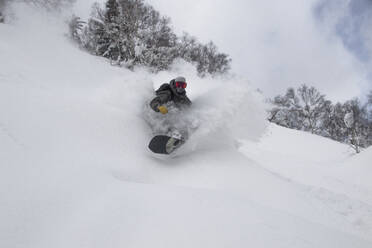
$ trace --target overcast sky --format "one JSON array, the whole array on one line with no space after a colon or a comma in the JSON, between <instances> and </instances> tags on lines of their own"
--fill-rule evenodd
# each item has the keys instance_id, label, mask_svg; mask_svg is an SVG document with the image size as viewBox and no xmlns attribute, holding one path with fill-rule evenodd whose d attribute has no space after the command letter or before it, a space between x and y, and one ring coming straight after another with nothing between
<instances>
[{"instance_id":1,"label":"overcast sky","mask_svg":"<svg viewBox=\"0 0 372 248\"><path fill-rule=\"evenodd\" d=\"M221 52L229 54L233 60L233 72L248 78L255 87L259 88L268 96L284 92L286 88L304 83L315 86L331 99L340 101L365 94L366 90L371 89L368 74L372 75L370 57L372 51L371 20L372 7L371 0L301 0L272 1L250 0L176 0L145 0L163 14L171 18L174 30L179 34L185 31L205 42L212 40L219 48ZM80 9L92 0L79 0Z\"/></svg>"}]
</instances>

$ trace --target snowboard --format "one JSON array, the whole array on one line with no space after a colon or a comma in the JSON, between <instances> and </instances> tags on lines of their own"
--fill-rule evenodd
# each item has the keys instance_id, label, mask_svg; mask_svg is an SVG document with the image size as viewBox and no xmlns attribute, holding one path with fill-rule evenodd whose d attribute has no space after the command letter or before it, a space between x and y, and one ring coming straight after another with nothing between
<instances>
[{"instance_id":1,"label":"snowboard","mask_svg":"<svg viewBox=\"0 0 372 248\"><path fill-rule=\"evenodd\" d=\"M170 136L164 135L155 135L151 140L148 146L151 151L158 154L163 154L167 155L172 153L173 152L183 144L185 143L183 140L175 138Z\"/></svg>"}]
</instances>

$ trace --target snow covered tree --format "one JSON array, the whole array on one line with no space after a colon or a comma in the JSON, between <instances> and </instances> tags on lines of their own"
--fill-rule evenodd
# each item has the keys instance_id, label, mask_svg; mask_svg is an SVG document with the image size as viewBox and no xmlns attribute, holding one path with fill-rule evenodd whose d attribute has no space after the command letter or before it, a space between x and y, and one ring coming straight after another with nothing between
<instances>
[{"instance_id":1,"label":"snow covered tree","mask_svg":"<svg viewBox=\"0 0 372 248\"><path fill-rule=\"evenodd\" d=\"M290 128L295 129L302 130L302 121L300 120L299 109L300 109L299 100L294 89L292 88L288 88L286 94L282 96L280 95L276 96L271 102L273 105L273 109L271 110L269 120L279 125Z\"/></svg>"},{"instance_id":2,"label":"snow covered tree","mask_svg":"<svg viewBox=\"0 0 372 248\"><path fill-rule=\"evenodd\" d=\"M190 62L195 61L197 61L197 59L200 55L200 44L198 43L196 38L192 36L187 33L182 33L184 34L180 37L180 41L178 46L178 50L179 56L185 60Z\"/></svg>"},{"instance_id":3,"label":"snow covered tree","mask_svg":"<svg viewBox=\"0 0 372 248\"><path fill-rule=\"evenodd\" d=\"M355 149L356 153L359 153L360 151L360 137L356 132L354 116L354 112L352 111L345 114L344 119L345 124L350 131L350 145Z\"/></svg>"},{"instance_id":4,"label":"snow covered tree","mask_svg":"<svg viewBox=\"0 0 372 248\"><path fill-rule=\"evenodd\" d=\"M193 38L186 36L179 39L170 26L170 19L163 17L151 6L145 3L144 0L107 0L103 10L97 3L93 6L92 15L80 36L80 40L84 47L94 54L108 58L111 62L131 68L137 65L143 65L155 72L168 69L176 58L182 58L187 61L194 64L197 68L199 75L203 76L207 74L220 74L228 72L231 61L226 54L219 53L216 46L211 42L206 45L202 45Z\"/></svg>"},{"instance_id":5,"label":"snow covered tree","mask_svg":"<svg viewBox=\"0 0 372 248\"><path fill-rule=\"evenodd\" d=\"M82 43L81 38L81 33L83 29L83 27L85 23L84 21L81 21L80 17L75 16L73 15L70 20L69 23L69 36L74 40L80 44Z\"/></svg>"},{"instance_id":6,"label":"snow covered tree","mask_svg":"<svg viewBox=\"0 0 372 248\"><path fill-rule=\"evenodd\" d=\"M369 119L371 123L372 121L372 91L370 91L367 97L367 106L370 111L369 112Z\"/></svg>"},{"instance_id":7,"label":"snow covered tree","mask_svg":"<svg viewBox=\"0 0 372 248\"><path fill-rule=\"evenodd\" d=\"M338 103L334 105L332 105L326 109L326 111L323 117L322 128L321 126L322 131L321 135L332 139L341 142L346 143L348 139L348 133L347 128L344 121L344 117L347 112L347 110L342 103Z\"/></svg>"},{"instance_id":8,"label":"snow covered tree","mask_svg":"<svg viewBox=\"0 0 372 248\"><path fill-rule=\"evenodd\" d=\"M120 14L119 7L117 0L109 0L106 2L106 6L105 21L107 23L112 23L117 22L118 19Z\"/></svg>"},{"instance_id":9,"label":"snow covered tree","mask_svg":"<svg viewBox=\"0 0 372 248\"><path fill-rule=\"evenodd\" d=\"M185 60L196 65L198 72L200 76L204 76L207 74L222 74L228 72L230 68L231 59L229 59L227 54L219 53L217 47L213 42L209 42L208 44L204 45L198 42L196 38L185 33L180 37L179 51L179 56Z\"/></svg>"},{"instance_id":10,"label":"snow covered tree","mask_svg":"<svg viewBox=\"0 0 372 248\"><path fill-rule=\"evenodd\" d=\"M99 53L99 46L101 42L102 37L104 34L104 28L105 22L104 24L105 16L104 11L103 11L98 3L94 3L92 7L91 16L88 21L87 25L83 30L82 34L81 35L81 41L83 46L90 52L96 55L103 55Z\"/></svg>"},{"instance_id":11,"label":"snow covered tree","mask_svg":"<svg viewBox=\"0 0 372 248\"><path fill-rule=\"evenodd\" d=\"M208 73L209 74L222 74L226 72L230 69L230 65L229 64L231 60L228 57L228 55L222 53L218 53L217 46L212 42L210 42L205 45L201 45L201 51L200 56L197 61L197 69L199 73L203 76Z\"/></svg>"},{"instance_id":12,"label":"snow covered tree","mask_svg":"<svg viewBox=\"0 0 372 248\"><path fill-rule=\"evenodd\" d=\"M343 103L338 103L334 105L329 101L313 87L303 85L295 91L292 87L288 89L285 95L280 95L269 101L274 105L269 112L269 121L289 128L307 131L345 143L350 144L358 154L360 149L372 145L372 127L370 118L368 115L368 105L362 105L358 99L354 99Z\"/></svg>"},{"instance_id":13,"label":"snow covered tree","mask_svg":"<svg viewBox=\"0 0 372 248\"><path fill-rule=\"evenodd\" d=\"M369 130L368 145L372 145L372 91L370 91L368 97L367 106L368 111L369 109L368 123L369 121Z\"/></svg>"},{"instance_id":14,"label":"snow covered tree","mask_svg":"<svg viewBox=\"0 0 372 248\"><path fill-rule=\"evenodd\" d=\"M93 6L91 16L82 34L82 39L83 46L96 55L105 57L109 59L111 63L119 64L126 59L124 51L127 49L126 44L126 30L122 28L123 24L120 16L121 10L119 5L115 0L111 0L106 3L106 8L103 10L97 2Z\"/></svg>"},{"instance_id":15,"label":"snow covered tree","mask_svg":"<svg viewBox=\"0 0 372 248\"><path fill-rule=\"evenodd\" d=\"M365 106L361 106L361 105L358 99L352 99L354 100L347 101L344 105L347 112L344 117L344 121L348 131L349 138L348 143L354 148L357 153L359 153L361 147L367 147L368 145L369 128L368 123L367 114Z\"/></svg>"},{"instance_id":16,"label":"snow covered tree","mask_svg":"<svg viewBox=\"0 0 372 248\"><path fill-rule=\"evenodd\" d=\"M323 110L323 114L320 122L320 126L318 132L316 133L322 136L331 138L334 134L335 136L335 127L337 124L335 121L334 117L335 111L335 106L334 106L329 102L330 103L326 105Z\"/></svg>"},{"instance_id":17,"label":"snow covered tree","mask_svg":"<svg viewBox=\"0 0 372 248\"><path fill-rule=\"evenodd\" d=\"M326 108L330 107L331 102L326 100L324 95L320 94L318 90L313 87L309 87L303 84L297 91L300 99L299 103L300 107L299 109L300 113L300 117L302 118L303 122L303 126L306 131L310 131L312 133L319 133L320 129L322 123L321 122L325 113Z\"/></svg>"},{"instance_id":18,"label":"snow covered tree","mask_svg":"<svg viewBox=\"0 0 372 248\"><path fill-rule=\"evenodd\" d=\"M330 121L332 109L331 102L325 99L325 96L320 94L314 87L310 87L303 85L296 90L289 88L284 96L278 95L271 102L273 105L270 115L269 120L279 125L295 129L307 131L323 135L326 134L322 127L325 125L330 125Z\"/></svg>"},{"instance_id":19,"label":"snow covered tree","mask_svg":"<svg viewBox=\"0 0 372 248\"><path fill-rule=\"evenodd\" d=\"M137 58L139 55L143 46L141 37L140 36L141 30L145 26L144 19L148 10L143 0L119 0L119 4L121 9L120 22L120 37L119 39L121 43L122 53L122 58L126 63L126 67L130 68L139 63Z\"/></svg>"},{"instance_id":20,"label":"snow covered tree","mask_svg":"<svg viewBox=\"0 0 372 248\"><path fill-rule=\"evenodd\" d=\"M118 64L123 60L122 52L123 40L123 35L120 23L120 9L119 5L116 0L110 0L106 2L106 8L104 12L103 28L99 34L98 41L99 46L98 47L97 52L104 57L109 58L111 62L114 61Z\"/></svg>"},{"instance_id":21,"label":"snow covered tree","mask_svg":"<svg viewBox=\"0 0 372 248\"><path fill-rule=\"evenodd\" d=\"M145 20L144 27L140 29L139 35L140 39L137 43L136 50L136 59L135 63L147 66L151 68L155 71L159 71L169 69L169 67L177 56L177 36L173 32L173 31L170 27L170 19L168 18L160 17L159 13L151 8L149 11L148 16Z\"/></svg>"},{"instance_id":22,"label":"snow covered tree","mask_svg":"<svg viewBox=\"0 0 372 248\"><path fill-rule=\"evenodd\" d=\"M123 0L119 1L115 0L107 0L104 11L102 10L98 4L94 4L93 12L86 28L84 31L84 38L86 46L91 52L93 50L96 55L102 56L108 58L112 62L119 64L124 61L130 67L135 58L135 46L137 27L137 20L141 16L136 14L141 13L138 10L139 7L132 4L142 1L132 0Z\"/></svg>"},{"instance_id":23,"label":"snow covered tree","mask_svg":"<svg viewBox=\"0 0 372 248\"><path fill-rule=\"evenodd\" d=\"M138 64L154 67L166 68L170 63L164 63L167 65L161 66L157 66L162 60L171 58L168 54L164 54L164 43L175 43L173 36L176 37L168 26L168 19L163 18L151 7L144 4L143 0L108 0L105 6L105 10L100 10L96 4L95 11L101 13L97 19L97 13L89 20L88 25L84 33L92 46L96 46L95 51L96 54L108 58L112 61L116 61L118 65L123 61L129 69Z\"/></svg>"}]
</instances>

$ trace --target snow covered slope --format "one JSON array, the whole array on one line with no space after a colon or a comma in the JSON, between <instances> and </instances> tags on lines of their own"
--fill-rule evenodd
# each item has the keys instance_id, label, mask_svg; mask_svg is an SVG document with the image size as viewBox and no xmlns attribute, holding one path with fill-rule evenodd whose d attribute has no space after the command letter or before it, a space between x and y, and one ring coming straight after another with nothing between
<instances>
[{"instance_id":1,"label":"snow covered slope","mask_svg":"<svg viewBox=\"0 0 372 248\"><path fill-rule=\"evenodd\" d=\"M151 75L142 70L134 72L111 66L101 58L94 57L78 49L65 38L63 23L23 6L17 6L17 16L22 17L14 24L0 26L0 247L249 247L372 247L372 213L371 186L367 178L370 150L361 155L350 158L347 147L323 138L266 124L264 108L259 95L237 79L200 79L195 76L194 69L181 63L175 66L174 71ZM145 149L152 133L143 118L147 102L155 88L178 74L184 74L189 80L188 92L193 103L192 115L199 122L199 128L185 153L171 159L157 159Z\"/></svg>"}]
</instances>

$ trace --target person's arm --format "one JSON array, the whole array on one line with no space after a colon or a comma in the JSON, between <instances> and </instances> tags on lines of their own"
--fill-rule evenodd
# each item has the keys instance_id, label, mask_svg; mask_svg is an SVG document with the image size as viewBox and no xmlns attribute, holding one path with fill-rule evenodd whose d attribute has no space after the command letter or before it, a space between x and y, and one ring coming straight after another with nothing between
<instances>
[{"instance_id":1,"label":"person's arm","mask_svg":"<svg viewBox=\"0 0 372 248\"><path fill-rule=\"evenodd\" d=\"M151 108L155 111L158 112L160 111L159 108L161 106L169 101L171 97L171 92L167 90L163 90L165 91L161 91L157 92L157 95L150 103Z\"/></svg>"},{"instance_id":2,"label":"person's arm","mask_svg":"<svg viewBox=\"0 0 372 248\"><path fill-rule=\"evenodd\" d=\"M189 106L193 105L192 104L191 100L185 95L185 104Z\"/></svg>"}]
</instances>

